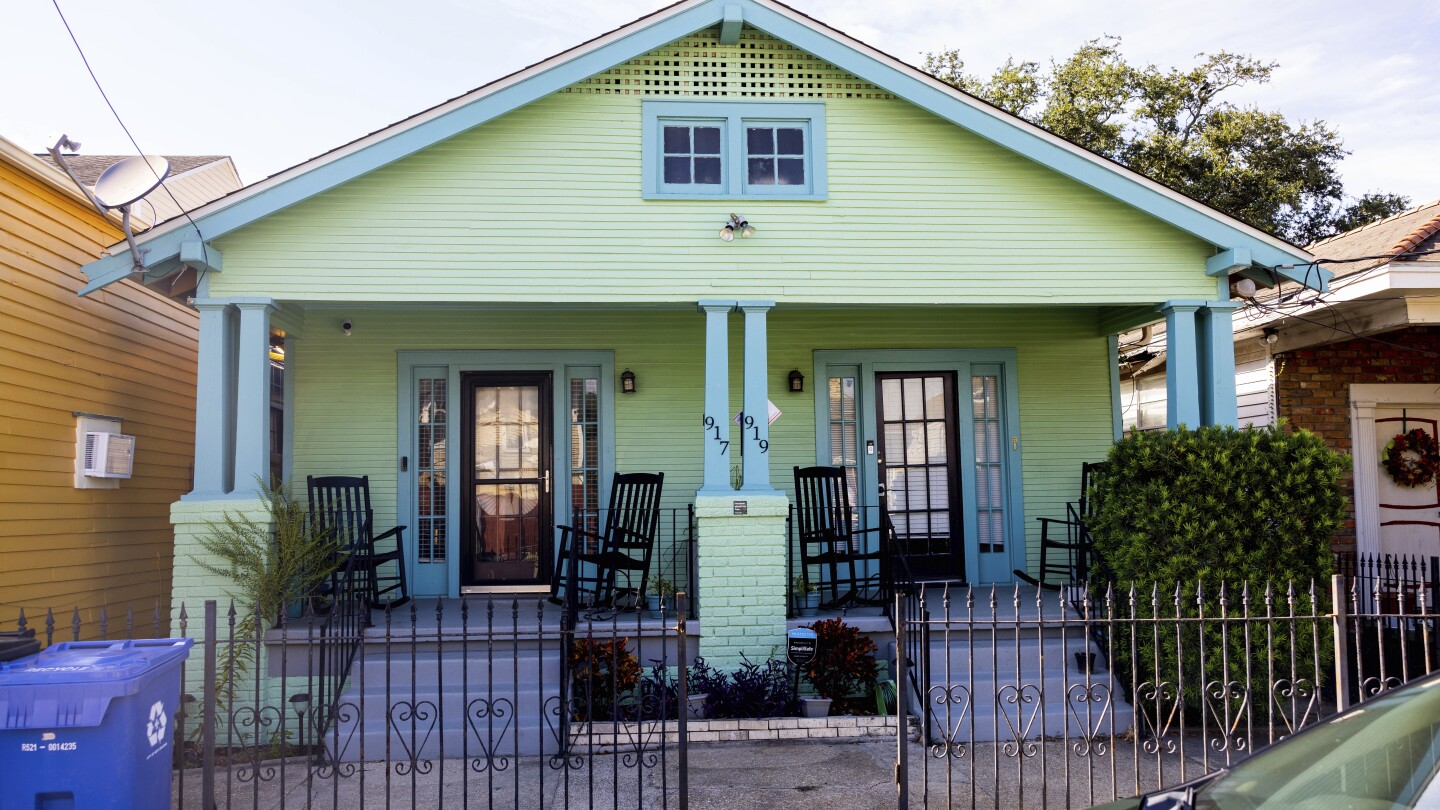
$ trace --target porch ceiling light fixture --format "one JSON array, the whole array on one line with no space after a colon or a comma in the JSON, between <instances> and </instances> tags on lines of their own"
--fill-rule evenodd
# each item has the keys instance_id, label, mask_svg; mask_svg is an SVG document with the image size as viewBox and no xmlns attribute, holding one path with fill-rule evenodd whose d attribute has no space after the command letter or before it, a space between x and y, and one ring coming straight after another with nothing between
<instances>
[{"instance_id":1,"label":"porch ceiling light fixture","mask_svg":"<svg viewBox=\"0 0 1440 810\"><path fill-rule=\"evenodd\" d=\"M1263 345L1272 345L1278 341L1278 331L1272 327L1267 327L1262 330L1262 335L1259 342Z\"/></svg>"},{"instance_id":2,"label":"porch ceiling light fixture","mask_svg":"<svg viewBox=\"0 0 1440 810\"><path fill-rule=\"evenodd\" d=\"M636 383L636 376L630 369L626 368L620 376L621 390L622 394L631 394L636 393L637 388Z\"/></svg>"},{"instance_id":3,"label":"porch ceiling light fixture","mask_svg":"<svg viewBox=\"0 0 1440 810\"><path fill-rule=\"evenodd\" d=\"M742 215L731 213L726 223L720 231L719 235L722 241L728 242L733 241L737 231L742 238L749 238L755 234L756 228Z\"/></svg>"},{"instance_id":4,"label":"porch ceiling light fixture","mask_svg":"<svg viewBox=\"0 0 1440 810\"><path fill-rule=\"evenodd\" d=\"M797 369L792 369L788 376L788 383L789 391L793 393L800 393L804 391L804 375Z\"/></svg>"}]
</instances>

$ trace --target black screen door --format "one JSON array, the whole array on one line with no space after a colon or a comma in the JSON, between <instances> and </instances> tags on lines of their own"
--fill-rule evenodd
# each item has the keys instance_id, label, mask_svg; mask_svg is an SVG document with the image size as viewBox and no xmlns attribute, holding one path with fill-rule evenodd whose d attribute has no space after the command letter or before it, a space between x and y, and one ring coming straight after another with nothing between
<instances>
[{"instance_id":1,"label":"black screen door","mask_svg":"<svg viewBox=\"0 0 1440 810\"><path fill-rule=\"evenodd\" d=\"M551 483L552 411L551 374L543 372L503 373L462 373L463 435L462 525L463 529L461 586L538 585L548 582L553 532Z\"/></svg>"},{"instance_id":2,"label":"black screen door","mask_svg":"<svg viewBox=\"0 0 1440 810\"><path fill-rule=\"evenodd\" d=\"M901 553L906 556L912 574L921 579L964 580L963 529L960 508L954 373L946 372L906 372L876 374L879 462L889 512Z\"/></svg>"}]
</instances>

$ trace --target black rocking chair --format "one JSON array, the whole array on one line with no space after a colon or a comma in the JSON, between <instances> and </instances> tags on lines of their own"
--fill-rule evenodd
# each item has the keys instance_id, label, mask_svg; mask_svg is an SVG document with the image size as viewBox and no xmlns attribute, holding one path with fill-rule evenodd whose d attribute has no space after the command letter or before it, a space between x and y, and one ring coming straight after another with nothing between
<instances>
[{"instance_id":1,"label":"black rocking chair","mask_svg":"<svg viewBox=\"0 0 1440 810\"><path fill-rule=\"evenodd\" d=\"M356 564L353 568L363 579L367 592L366 599L371 608L394 608L405 604L409 598L405 572L405 561L403 549L403 526L394 527L378 535L374 533L373 518L367 476L307 476L307 484L310 518L320 526L328 528L347 554L355 558ZM380 542L392 540L393 548L380 550Z\"/></svg>"},{"instance_id":2,"label":"black rocking chair","mask_svg":"<svg viewBox=\"0 0 1440 810\"><path fill-rule=\"evenodd\" d=\"M880 526L859 529L849 498L845 469L841 467L794 467L796 499L796 531L800 553L801 571L807 582L819 588L821 595L820 608L828 610L863 605L887 605L889 600L888 555L885 550L885 536ZM875 534L874 546L865 539L868 534Z\"/></svg>"},{"instance_id":3,"label":"black rocking chair","mask_svg":"<svg viewBox=\"0 0 1440 810\"><path fill-rule=\"evenodd\" d=\"M628 609L641 607L649 582L649 572L654 544L658 530L663 473L615 474L612 482L609 506L604 516L604 529L599 532L580 526L556 526L561 535L551 586L551 601L561 605L573 594L576 606L600 609Z\"/></svg>"},{"instance_id":4,"label":"black rocking chair","mask_svg":"<svg viewBox=\"0 0 1440 810\"><path fill-rule=\"evenodd\" d=\"M1108 466L1106 462L1083 463L1079 500L1066 504L1066 517L1062 519L1041 517L1041 540L1038 576L1033 576L1021 568L1013 571L1017 578L1044 589L1057 591L1066 587L1084 585L1088 580L1094 559L1093 540L1088 523L1093 514L1094 505L1090 495L1090 489L1099 477L1104 474Z\"/></svg>"}]
</instances>

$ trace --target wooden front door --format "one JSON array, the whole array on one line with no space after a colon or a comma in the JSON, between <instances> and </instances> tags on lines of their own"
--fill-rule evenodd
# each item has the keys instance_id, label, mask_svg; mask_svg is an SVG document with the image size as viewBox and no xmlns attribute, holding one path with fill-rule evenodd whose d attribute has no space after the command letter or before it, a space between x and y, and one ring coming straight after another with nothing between
<instances>
[{"instance_id":1,"label":"wooden front door","mask_svg":"<svg viewBox=\"0 0 1440 810\"><path fill-rule=\"evenodd\" d=\"M957 444L956 378L954 372L903 372L876 374L877 431L879 442L879 466L890 517L895 530L900 553L906 556L911 572L919 579L964 580L965 574Z\"/></svg>"},{"instance_id":2,"label":"wooden front door","mask_svg":"<svg viewBox=\"0 0 1440 810\"><path fill-rule=\"evenodd\" d=\"M463 449L461 521L462 533L461 587L540 586L548 583L553 545L551 381L550 372L462 373Z\"/></svg>"}]
</instances>

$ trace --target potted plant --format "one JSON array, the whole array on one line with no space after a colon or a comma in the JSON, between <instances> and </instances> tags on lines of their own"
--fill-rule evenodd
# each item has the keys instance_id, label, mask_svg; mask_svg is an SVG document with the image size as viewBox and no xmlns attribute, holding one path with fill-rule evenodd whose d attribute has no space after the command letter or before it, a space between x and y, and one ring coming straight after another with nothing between
<instances>
[{"instance_id":1,"label":"potted plant","mask_svg":"<svg viewBox=\"0 0 1440 810\"><path fill-rule=\"evenodd\" d=\"M803 574L793 578L791 585L791 595L799 615L803 617L813 617L818 614L819 592L817 587L813 584Z\"/></svg>"},{"instance_id":2,"label":"potted plant","mask_svg":"<svg viewBox=\"0 0 1440 810\"><path fill-rule=\"evenodd\" d=\"M833 699L827 697L803 696L799 698L800 708L800 716L806 718L823 718L829 715Z\"/></svg>"},{"instance_id":3,"label":"potted plant","mask_svg":"<svg viewBox=\"0 0 1440 810\"><path fill-rule=\"evenodd\" d=\"M673 611L674 604L673 600L677 590L675 585L657 573L650 581L646 597L647 608L651 617L658 619L664 618L667 609Z\"/></svg>"}]
</instances>

